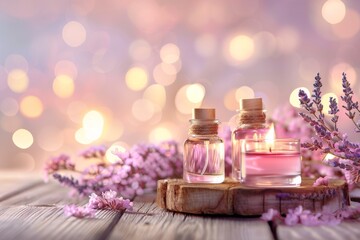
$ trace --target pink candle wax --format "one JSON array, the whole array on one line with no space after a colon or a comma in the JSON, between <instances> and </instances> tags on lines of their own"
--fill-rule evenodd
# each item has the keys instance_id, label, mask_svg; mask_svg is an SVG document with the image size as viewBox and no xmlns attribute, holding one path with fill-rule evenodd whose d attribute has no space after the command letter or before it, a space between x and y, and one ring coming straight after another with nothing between
<instances>
[{"instance_id":1,"label":"pink candle wax","mask_svg":"<svg viewBox=\"0 0 360 240\"><path fill-rule=\"evenodd\" d=\"M269 142L265 141L243 140L241 152L242 153L241 162L241 166L239 170L241 175L241 181L245 184L251 186L265 186L269 187L288 186L298 186L301 182L301 159L299 149L299 144L298 140L288 139L290 140L283 139L279 140L275 140L269 147Z\"/></svg>"},{"instance_id":2,"label":"pink candle wax","mask_svg":"<svg viewBox=\"0 0 360 240\"><path fill-rule=\"evenodd\" d=\"M265 137L268 133L269 129L264 127L265 128L247 129L237 129L233 132L232 137L232 178L241 181L240 167L241 161L240 161L242 153L241 150L241 140L248 139L264 139Z\"/></svg>"},{"instance_id":3,"label":"pink candle wax","mask_svg":"<svg viewBox=\"0 0 360 240\"><path fill-rule=\"evenodd\" d=\"M262 175L266 174L275 175L280 175L284 174L289 175L295 175L299 174L301 169L299 153L295 152L288 152L282 151L284 152L247 152L245 155L246 175Z\"/></svg>"}]
</instances>

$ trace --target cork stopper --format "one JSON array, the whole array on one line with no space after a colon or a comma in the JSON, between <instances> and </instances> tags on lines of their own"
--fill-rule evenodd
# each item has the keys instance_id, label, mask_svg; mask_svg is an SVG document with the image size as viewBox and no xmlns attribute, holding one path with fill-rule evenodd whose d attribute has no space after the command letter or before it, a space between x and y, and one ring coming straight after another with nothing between
<instances>
[{"instance_id":1,"label":"cork stopper","mask_svg":"<svg viewBox=\"0 0 360 240\"><path fill-rule=\"evenodd\" d=\"M192 125L189 129L189 134L192 135L214 135L218 133L218 126L219 122L216 118L215 113L215 109L213 108L194 108L193 111L192 119L190 121Z\"/></svg>"},{"instance_id":2,"label":"cork stopper","mask_svg":"<svg viewBox=\"0 0 360 240\"><path fill-rule=\"evenodd\" d=\"M240 103L240 110L248 111L259 110L263 110L263 105L262 98L254 98L252 99L242 99Z\"/></svg>"},{"instance_id":3,"label":"cork stopper","mask_svg":"<svg viewBox=\"0 0 360 240\"><path fill-rule=\"evenodd\" d=\"M193 110L193 119L202 120L215 120L215 109L213 108L196 108L194 109Z\"/></svg>"},{"instance_id":4,"label":"cork stopper","mask_svg":"<svg viewBox=\"0 0 360 240\"><path fill-rule=\"evenodd\" d=\"M265 111L263 109L263 103L261 98L254 98L252 99L242 99L240 103L240 124L261 124L265 123L266 119Z\"/></svg>"}]
</instances>

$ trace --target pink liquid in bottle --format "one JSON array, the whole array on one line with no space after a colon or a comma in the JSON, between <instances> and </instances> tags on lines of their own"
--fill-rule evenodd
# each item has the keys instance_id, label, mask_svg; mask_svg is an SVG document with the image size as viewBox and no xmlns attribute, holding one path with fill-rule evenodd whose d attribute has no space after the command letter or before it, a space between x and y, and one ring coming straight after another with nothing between
<instances>
[{"instance_id":1,"label":"pink liquid in bottle","mask_svg":"<svg viewBox=\"0 0 360 240\"><path fill-rule=\"evenodd\" d=\"M218 137L214 136L210 137L210 135L208 139L203 137L199 138L190 138L185 141L184 150L184 173L183 177L185 181L193 183L195 182L200 183L220 183L224 181L224 146L223 141Z\"/></svg>"},{"instance_id":2,"label":"pink liquid in bottle","mask_svg":"<svg viewBox=\"0 0 360 240\"><path fill-rule=\"evenodd\" d=\"M232 132L232 178L238 181L243 182L242 175L242 169L241 160L242 154L240 141L243 139L260 139L265 138L269 130L269 129L266 123L266 117L261 98L255 98L253 99L242 99L240 109L239 116L239 120L237 128Z\"/></svg>"},{"instance_id":3,"label":"pink liquid in bottle","mask_svg":"<svg viewBox=\"0 0 360 240\"><path fill-rule=\"evenodd\" d=\"M225 177L224 158L224 144L222 139L217 134L219 121L215 119L215 109L194 109L192 121L190 119L191 125L189 132L189 136L184 145L184 163L183 178L186 182L193 183L219 183L223 182Z\"/></svg>"}]
</instances>

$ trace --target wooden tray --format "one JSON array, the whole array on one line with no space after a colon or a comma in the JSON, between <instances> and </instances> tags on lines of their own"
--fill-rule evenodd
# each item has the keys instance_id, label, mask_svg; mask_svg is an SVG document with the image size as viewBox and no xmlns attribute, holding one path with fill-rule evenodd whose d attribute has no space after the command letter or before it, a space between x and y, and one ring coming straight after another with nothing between
<instances>
[{"instance_id":1,"label":"wooden tray","mask_svg":"<svg viewBox=\"0 0 360 240\"><path fill-rule=\"evenodd\" d=\"M265 212L270 208L276 209L282 213L286 213L288 209L301 205L306 209L314 211L321 211L324 206L331 211L335 211L344 207L350 203L348 187L344 180L330 180L329 186L323 186L313 187L314 179L303 179L300 187L286 188L256 188L248 187L228 179L223 184L191 184L179 179L167 179L158 181L157 192L157 203L159 207L172 211L195 214L221 214L232 215L253 216L260 215Z\"/></svg>"}]
</instances>

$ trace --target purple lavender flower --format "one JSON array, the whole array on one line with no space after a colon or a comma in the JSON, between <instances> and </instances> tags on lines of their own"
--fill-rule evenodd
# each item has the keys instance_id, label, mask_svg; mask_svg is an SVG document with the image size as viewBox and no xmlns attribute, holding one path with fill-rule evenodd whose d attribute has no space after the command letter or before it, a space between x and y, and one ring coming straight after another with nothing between
<instances>
[{"instance_id":1,"label":"purple lavender flower","mask_svg":"<svg viewBox=\"0 0 360 240\"><path fill-rule=\"evenodd\" d=\"M285 224L290 226L295 225L299 223L299 217L297 215L293 214L289 213L291 214L287 214L285 220L284 218L284 222Z\"/></svg>"},{"instance_id":2,"label":"purple lavender flower","mask_svg":"<svg viewBox=\"0 0 360 240\"><path fill-rule=\"evenodd\" d=\"M117 198L117 192L111 190L102 193L102 196L99 196L94 193L90 195L88 204L84 207L73 205L75 204L64 206L64 214L67 216L73 216L79 218L91 217L89 218L95 217L96 210L114 210L118 211L131 210L133 209L133 203L129 199L125 199L121 197Z\"/></svg>"},{"instance_id":3,"label":"purple lavender flower","mask_svg":"<svg viewBox=\"0 0 360 240\"><path fill-rule=\"evenodd\" d=\"M329 180L327 176L323 177L319 177L318 180L317 178L313 185L314 187L319 186L328 186L329 182Z\"/></svg>"},{"instance_id":4,"label":"purple lavender flower","mask_svg":"<svg viewBox=\"0 0 360 240\"><path fill-rule=\"evenodd\" d=\"M60 155L52 158L48 161L45 163L44 170L44 177L45 181L48 181L48 176L51 174L56 172L60 170L71 170L69 171L75 170L75 165L71 160L69 156L64 154L62 154Z\"/></svg>"},{"instance_id":5,"label":"purple lavender flower","mask_svg":"<svg viewBox=\"0 0 360 240\"><path fill-rule=\"evenodd\" d=\"M329 153L337 157L331 161L331 166L340 167L347 176L348 183L355 183L360 182L360 145L357 143L350 142L345 135L339 132L337 125L339 118L337 114L339 111L336 100L334 98L330 98L329 103L330 110L329 112L332 116L331 120L332 124L325 121L325 117L322 111L323 107L321 101L321 93L320 89L322 86L319 74L315 77L314 89L312 96L312 100L308 98L305 92L301 90L299 93L299 99L302 107L312 115L310 116L300 112L300 116L313 127L318 138L318 140L309 141L302 143L302 147L312 150L316 150L321 149L323 153ZM340 96L345 105L341 106L347 111L346 113L347 117L353 122L358 132L360 132L360 125L354 121L357 112L360 113L358 102L352 101L353 92L344 72L343 74L342 83L344 96ZM351 162L342 163L340 159L347 159ZM313 103L316 105L317 111L312 108Z\"/></svg>"},{"instance_id":6,"label":"purple lavender flower","mask_svg":"<svg viewBox=\"0 0 360 240\"><path fill-rule=\"evenodd\" d=\"M115 210L119 211L128 210L132 210L133 208L133 204L129 199L125 199L121 197L117 198L117 192L115 191L110 190L105 192L104 193L103 191L102 196L99 196L94 193L92 193L89 200L88 207L94 209L100 209Z\"/></svg>"},{"instance_id":7,"label":"purple lavender flower","mask_svg":"<svg viewBox=\"0 0 360 240\"><path fill-rule=\"evenodd\" d=\"M261 217L259 217L263 220L268 221L272 221L276 219L277 218L281 218L281 216L279 212L277 210L270 208L267 212L263 213Z\"/></svg>"},{"instance_id":8,"label":"purple lavender flower","mask_svg":"<svg viewBox=\"0 0 360 240\"><path fill-rule=\"evenodd\" d=\"M354 207L347 207L343 209L333 212L327 211L325 207L322 212L314 213L308 210L304 210L302 206L300 205L294 209L289 209L285 217L283 217L276 211L278 210L270 209L262 215L261 219L267 221L272 221L276 220L290 226L300 224L308 226L331 225L336 225L341 223L345 219L357 219L360 215L360 206Z\"/></svg>"},{"instance_id":9,"label":"purple lavender flower","mask_svg":"<svg viewBox=\"0 0 360 240\"><path fill-rule=\"evenodd\" d=\"M94 165L92 165L78 173L78 177L69 176L64 176L58 173L64 168L57 168L53 167L51 172L54 178L64 185L68 186L75 190L82 195L88 195L92 193L99 194L111 190L118 192L124 197L131 198L156 189L158 179L173 177L180 177L182 173L182 155L179 153L177 143L173 141L168 141L159 145L149 144L139 144L134 146L124 153L114 153L119 157L119 161L114 163L110 163L103 161ZM98 158L102 160L106 150L104 147L91 147L80 155L85 158ZM120 206L118 201L114 201L113 207ZM124 201L126 207L130 202Z\"/></svg>"},{"instance_id":10,"label":"purple lavender flower","mask_svg":"<svg viewBox=\"0 0 360 240\"><path fill-rule=\"evenodd\" d=\"M322 88L321 78L318 72L317 75L315 78L315 82L313 85L314 87L312 96L313 100L313 104L314 102L317 108L319 121L321 121L322 122L325 116L324 115L322 111L323 110L323 106L321 102L321 86Z\"/></svg>"},{"instance_id":11,"label":"purple lavender flower","mask_svg":"<svg viewBox=\"0 0 360 240\"><path fill-rule=\"evenodd\" d=\"M337 131L338 131L337 124L339 117L337 114L339 111L337 104L336 99L332 97L330 97L329 102L330 102L329 107L330 109L328 113L333 115L333 118L332 116L331 120L334 124L334 130Z\"/></svg>"},{"instance_id":12,"label":"purple lavender flower","mask_svg":"<svg viewBox=\"0 0 360 240\"><path fill-rule=\"evenodd\" d=\"M312 114L316 113L315 112L315 109L312 107L313 103L308 97L304 90L300 89L299 92L299 98L301 106L302 106L308 111Z\"/></svg>"},{"instance_id":13,"label":"purple lavender flower","mask_svg":"<svg viewBox=\"0 0 360 240\"><path fill-rule=\"evenodd\" d=\"M344 113L348 116L348 118L352 120L356 127L357 131L360 131L360 126L354 120L355 114L356 116L356 111L360 114L359 105L357 101L355 103L352 99L353 95L354 94L350 86L350 84L346 77L346 75L347 74L343 73L342 84L343 88L343 92L344 94L341 98L345 104L345 105L341 106L348 112Z\"/></svg>"},{"instance_id":14,"label":"purple lavender flower","mask_svg":"<svg viewBox=\"0 0 360 240\"><path fill-rule=\"evenodd\" d=\"M85 158L85 159L92 158L103 158L105 156L107 148L103 145L99 145L101 146L93 146L80 152L79 155Z\"/></svg>"},{"instance_id":15,"label":"purple lavender flower","mask_svg":"<svg viewBox=\"0 0 360 240\"><path fill-rule=\"evenodd\" d=\"M69 217L72 216L78 218L91 218L95 217L96 210L86 207L77 206L73 204L72 205L68 205L64 206L63 210L65 215Z\"/></svg>"}]
</instances>

